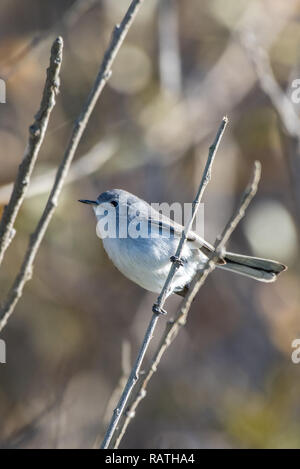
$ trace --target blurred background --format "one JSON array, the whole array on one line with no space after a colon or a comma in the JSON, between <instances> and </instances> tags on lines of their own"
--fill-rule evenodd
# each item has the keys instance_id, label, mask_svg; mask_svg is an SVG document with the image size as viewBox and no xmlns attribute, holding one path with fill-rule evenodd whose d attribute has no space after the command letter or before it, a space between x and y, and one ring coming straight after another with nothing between
<instances>
[{"instance_id":1,"label":"blurred background","mask_svg":"<svg viewBox=\"0 0 300 469\"><path fill-rule=\"evenodd\" d=\"M209 148L224 113L231 119L215 162L212 180L205 194L205 237L212 243L233 211L250 176L254 159L262 162L262 178L257 195L227 247L232 251L273 258L290 266L275 284L264 284L223 271L213 272L193 303L187 325L166 353L122 442L121 448L300 448L300 366L291 361L293 339L300 338L299 301L300 168L299 157L299 107L291 98L293 80L300 77L300 2L295 0L207 0L201 1L145 0L114 65L112 76L99 101L80 144L68 181L35 263L34 275L1 337L7 344L7 364L0 364L0 446L4 448L90 448L104 431L107 406L122 373L122 354L132 362L140 344L156 297L123 277L109 261L96 234L93 211L77 202L77 198L94 198L109 188L123 188L150 202L191 202L198 186ZM6 83L6 104L0 104L0 136L1 146L0 199L1 211L7 200L27 141L28 129L39 106L52 40L60 33L65 42L60 91L32 179L31 188L16 222L17 234L6 255L0 274L0 293L2 302L19 268L30 236L45 204L55 169L61 160L72 127L93 82L114 25L122 19L130 0L25 0L2 0L0 10L0 76ZM296 131L288 129L273 98L275 82L277 94L284 93L286 101L283 107ZM171 317L181 299L169 298L167 308ZM157 336L164 330L164 319L160 321ZM150 353L158 342L155 337Z\"/></svg>"}]
</instances>

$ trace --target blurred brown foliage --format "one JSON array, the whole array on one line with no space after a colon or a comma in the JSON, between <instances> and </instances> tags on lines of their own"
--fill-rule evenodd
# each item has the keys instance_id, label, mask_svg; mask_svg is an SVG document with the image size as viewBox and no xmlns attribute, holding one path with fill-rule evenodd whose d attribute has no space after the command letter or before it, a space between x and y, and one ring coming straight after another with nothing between
<instances>
[{"instance_id":1,"label":"blurred brown foliage","mask_svg":"<svg viewBox=\"0 0 300 469\"><path fill-rule=\"evenodd\" d=\"M120 377L122 340L129 339L133 358L139 346L155 297L123 277L109 261L95 232L93 213L77 203L77 198L94 198L104 190L117 187L128 190L151 202L191 202L200 177L208 146L223 114L229 113L230 124L216 160L212 181L205 195L205 235L212 242L231 213L256 159L262 162L263 175L257 195L245 219L233 237L229 250L273 258L287 264L290 268L276 283L268 285L222 272L214 272L193 304L187 326L167 353L123 442L123 447L140 448L251 447L300 447L299 366L291 362L292 341L300 336L299 305L299 235L285 153L288 138L271 104L258 85L252 66L239 42L236 31L242 28L252 29L258 39L268 51L277 80L288 93L293 79L299 77L300 4L297 0L229 1L213 0L181 2L174 0L166 10L154 0L146 0L116 61L110 81L91 119L77 156L83 155L99 142L111 138L119 142L116 154L98 171L65 187L58 208L36 262L33 280L29 283L13 317L2 335L7 345L7 364L0 364L0 446L5 447L37 448L91 447L102 428L101 424L108 400ZM36 0L7 0L0 3L0 75L7 84L7 103L0 104L1 186L13 181L26 143L27 130L38 107L53 34L60 33L65 42L61 89L34 175L42 174L60 161L71 127L91 86L114 24L120 20L128 4L127 0L95 1L72 23L61 21L74 4L73 0L40 2ZM31 231L46 201L45 193L26 199L16 224L17 234L0 272L2 300L18 269ZM159 21L160 15L167 15L174 27L167 38ZM20 53L36 38L43 37L26 55ZM170 316L178 303L177 297L168 301Z\"/></svg>"}]
</instances>

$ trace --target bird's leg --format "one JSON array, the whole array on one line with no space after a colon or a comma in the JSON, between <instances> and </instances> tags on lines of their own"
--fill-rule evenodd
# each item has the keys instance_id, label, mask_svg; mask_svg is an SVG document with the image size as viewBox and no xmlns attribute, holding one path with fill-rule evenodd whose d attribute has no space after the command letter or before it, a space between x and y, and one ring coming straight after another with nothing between
<instances>
[{"instance_id":1,"label":"bird's leg","mask_svg":"<svg viewBox=\"0 0 300 469\"><path fill-rule=\"evenodd\" d=\"M159 307L158 304L154 303L152 308L152 312L158 315L166 315L167 313L167 311Z\"/></svg>"},{"instance_id":2,"label":"bird's leg","mask_svg":"<svg viewBox=\"0 0 300 469\"><path fill-rule=\"evenodd\" d=\"M170 259L171 262L175 264L176 268L178 268L184 265L184 260L176 256L171 256Z\"/></svg>"},{"instance_id":3,"label":"bird's leg","mask_svg":"<svg viewBox=\"0 0 300 469\"><path fill-rule=\"evenodd\" d=\"M183 257L183 260L176 256L171 256L170 259L171 262L175 263L176 268L178 268L181 266L183 266L186 261ZM153 313L157 314L158 315L166 315L167 313L168 312L158 306L160 305L157 304L155 302L152 308ZM170 286L169 285L168 291L166 297L168 297L173 291L172 287Z\"/></svg>"}]
</instances>

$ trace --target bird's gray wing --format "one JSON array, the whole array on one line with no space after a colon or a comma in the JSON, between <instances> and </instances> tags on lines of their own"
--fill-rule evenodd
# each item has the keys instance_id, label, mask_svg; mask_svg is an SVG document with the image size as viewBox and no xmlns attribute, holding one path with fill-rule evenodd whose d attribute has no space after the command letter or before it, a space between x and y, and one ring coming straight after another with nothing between
<instances>
[{"instance_id":1,"label":"bird's gray wing","mask_svg":"<svg viewBox=\"0 0 300 469\"><path fill-rule=\"evenodd\" d=\"M183 230L183 226L175 222L169 218L161 214L155 210L151 208L151 214L148 213L148 218L152 226L158 228L162 234L169 235L170 233L174 236L180 238ZM187 243L189 243L190 247L195 249L199 249L206 255L214 251L214 247L194 232L190 231L187 238Z\"/></svg>"},{"instance_id":2,"label":"bird's gray wing","mask_svg":"<svg viewBox=\"0 0 300 469\"><path fill-rule=\"evenodd\" d=\"M193 231L190 231L187 237L187 242L192 249L198 249L207 256L214 251L214 247ZM157 225L161 228L162 232L171 233L176 237L180 238L183 230L183 226L173 221L167 217L162 216L161 220L154 219L153 223ZM226 260L220 257L217 262L218 265L222 265L226 264Z\"/></svg>"}]
</instances>

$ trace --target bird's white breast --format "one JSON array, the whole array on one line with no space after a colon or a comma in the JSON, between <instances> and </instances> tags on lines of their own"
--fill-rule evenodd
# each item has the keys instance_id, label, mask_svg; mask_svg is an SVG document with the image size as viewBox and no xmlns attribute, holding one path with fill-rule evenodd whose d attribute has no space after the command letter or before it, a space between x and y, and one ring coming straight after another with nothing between
<instances>
[{"instance_id":1,"label":"bird's white breast","mask_svg":"<svg viewBox=\"0 0 300 469\"><path fill-rule=\"evenodd\" d=\"M157 238L138 238L134 239L130 238L103 238L103 245L108 255L117 268L127 277L147 290L160 293L170 268L170 257L175 254L178 242L178 238L168 238L161 237ZM194 275L199 265L200 257L199 259L200 251L192 249L186 243L182 257L186 258L186 263L178 269L173 281L172 290L182 288L188 283Z\"/></svg>"}]
</instances>

